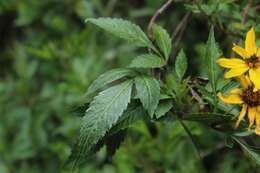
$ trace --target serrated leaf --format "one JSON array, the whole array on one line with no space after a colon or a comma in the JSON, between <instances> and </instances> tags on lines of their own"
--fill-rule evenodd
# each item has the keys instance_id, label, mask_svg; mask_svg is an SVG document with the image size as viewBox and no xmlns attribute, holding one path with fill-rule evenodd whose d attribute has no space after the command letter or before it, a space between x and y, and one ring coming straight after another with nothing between
<instances>
[{"instance_id":1,"label":"serrated leaf","mask_svg":"<svg viewBox=\"0 0 260 173\"><path fill-rule=\"evenodd\" d=\"M216 95L217 85L217 72L218 74L217 67L218 69L216 62L217 58L219 58L220 54L220 52L218 48L217 44L215 40L213 26L210 31L209 36L207 43L206 48L204 59L205 63L206 63L206 67L208 71L208 75L209 81L211 85L212 90Z\"/></svg>"},{"instance_id":2,"label":"serrated leaf","mask_svg":"<svg viewBox=\"0 0 260 173\"><path fill-rule=\"evenodd\" d=\"M175 70L177 75L180 80L182 79L187 69L187 59L185 54L183 50L181 50L178 54L176 58L175 66Z\"/></svg>"},{"instance_id":3,"label":"serrated leaf","mask_svg":"<svg viewBox=\"0 0 260 173\"><path fill-rule=\"evenodd\" d=\"M135 72L131 69L117 68L119 69L113 69L99 76L89 87L85 95L85 97L95 92L103 87L108 84L112 82L120 79L126 76L131 76L135 74Z\"/></svg>"},{"instance_id":4,"label":"serrated leaf","mask_svg":"<svg viewBox=\"0 0 260 173\"><path fill-rule=\"evenodd\" d=\"M172 107L173 107L172 102L173 101L167 100L169 101L164 101L160 103L159 104L155 112L155 115L157 119L161 118L163 116L168 112L169 112Z\"/></svg>"},{"instance_id":5,"label":"serrated leaf","mask_svg":"<svg viewBox=\"0 0 260 173\"><path fill-rule=\"evenodd\" d=\"M142 31L140 27L128 21L120 19L114 18L108 18L102 17L97 19L93 18L87 19L86 22L90 22L96 25L110 33L118 37L128 41L136 45L137 46L144 47L148 47L154 49L154 47L152 43L148 38L144 32Z\"/></svg>"},{"instance_id":6,"label":"serrated leaf","mask_svg":"<svg viewBox=\"0 0 260 173\"><path fill-rule=\"evenodd\" d=\"M131 61L130 67L135 68L159 68L165 65L166 64L164 60L156 55L152 54L144 54L142 55L141 55L132 60L132 63Z\"/></svg>"},{"instance_id":7,"label":"serrated leaf","mask_svg":"<svg viewBox=\"0 0 260 173\"><path fill-rule=\"evenodd\" d=\"M160 86L159 82L155 79L149 76L137 76L135 79L135 83L137 91L137 95L139 99L140 99L143 106L148 112L151 118L153 117L154 112L158 105L160 96Z\"/></svg>"},{"instance_id":8,"label":"serrated leaf","mask_svg":"<svg viewBox=\"0 0 260 173\"><path fill-rule=\"evenodd\" d=\"M111 129L113 125L115 125L118 120L123 113L127 106L130 101L133 81L131 79L120 84L107 89L98 94L90 104L90 106L86 112L86 113L82 120L80 131L80 135L77 143L72 152L70 160L74 161L73 165L75 166L85 157L87 157L92 148L104 137L107 131Z\"/></svg>"},{"instance_id":9,"label":"serrated leaf","mask_svg":"<svg viewBox=\"0 0 260 173\"><path fill-rule=\"evenodd\" d=\"M251 159L252 160L259 166L260 166L260 151L259 147L258 149L255 149L251 147L247 144L241 141L237 138L236 137L232 137L242 148L244 151Z\"/></svg>"},{"instance_id":10,"label":"serrated leaf","mask_svg":"<svg viewBox=\"0 0 260 173\"><path fill-rule=\"evenodd\" d=\"M164 56L166 60L167 61L170 55L172 47L171 40L171 39L168 33L165 29L158 25L153 25L153 32L157 46L159 47Z\"/></svg>"}]
</instances>

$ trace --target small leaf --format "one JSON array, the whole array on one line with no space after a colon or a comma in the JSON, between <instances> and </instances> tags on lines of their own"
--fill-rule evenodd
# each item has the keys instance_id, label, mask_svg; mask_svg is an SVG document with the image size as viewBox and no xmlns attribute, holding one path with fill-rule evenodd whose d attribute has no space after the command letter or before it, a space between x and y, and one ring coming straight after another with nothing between
<instances>
[{"instance_id":1,"label":"small leaf","mask_svg":"<svg viewBox=\"0 0 260 173\"><path fill-rule=\"evenodd\" d=\"M130 67L139 68L159 68L165 65L165 61L161 58L156 55L152 54L144 54L139 56L134 59L133 60L130 65Z\"/></svg>"},{"instance_id":2,"label":"small leaf","mask_svg":"<svg viewBox=\"0 0 260 173\"><path fill-rule=\"evenodd\" d=\"M168 33L165 29L158 25L153 25L153 33L155 37L155 42L156 40L157 45L163 53L164 56L166 60L167 61L170 55L172 47L171 40L171 39Z\"/></svg>"},{"instance_id":3,"label":"small leaf","mask_svg":"<svg viewBox=\"0 0 260 173\"><path fill-rule=\"evenodd\" d=\"M75 167L84 158L86 158L91 151L95 146L105 135L108 130L110 130L113 125L115 125L118 120L123 113L127 106L130 101L133 81L129 80L124 82L120 84L107 89L98 94L95 98L90 104L90 106L86 112L86 113L82 120L80 131L80 135L77 143L73 150L71 155L70 160L74 161L73 164Z\"/></svg>"},{"instance_id":4,"label":"small leaf","mask_svg":"<svg viewBox=\"0 0 260 173\"><path fill-rule=\"evenodd\" d=\"M183 50L181 50L178 54L178 55L176 59L175 66L175 70L177 75L180 80L182 79L187 69L187 59L185 54Z\"/></svg>"},{"instance_id":5,"label":"small leaf","mask_svg":"<svg viewBox=\"0 0 260 173\"><path fill-rule=\"evenodd\" d=\"M164 101L160 103L159 104L155 112L155 115L157 119L161 118L163 116L168 112L169 112L172 107L173 107L172 102L173 101L168 100L166 101Z\"/></svg>"},{"instance_id":6,"label":"small leaf","mask_svg":"<svg viewBox=\"0 0 260 173\"><path fill-rule=\"evenodd\" d=\"M152 43L141 29L140 27L128 21L120 19L114 18L108 18L102 17L97 19L93 18L87 19L86 22L90 22L94 24L116 36L125 40L129 41L129 42L141 47L148 47L154 49L154 47Z\"/></svg>"},{"instance_id":7,"label":"small leaf","mask_svg":"<svg viewBox=\"0 0 260 173\"><path fill-rule=\"evenodd\" d=\"M88 90L85 95L86 96L87 96L95 92L103 87L108 84L112 82L122 78L126 76L132 76L136 73L131 69L127 69L119 68L118 69L114 69L107 72L101 75L89 86Z\"/></svg>"},{"instance_id":8,"label":"small leaf","mask_svg":"<svg viewBox=\"0 0 260 173\"><path fill-rule=\"evenodd\" d=\"M259 166L260 166L260 149L258 148L254 148L245 143L241 141L237 138L236 137L232 137L242 148L244 151L251 159L252 160Z\"/></svg>"},{"instance_id":9,"label":"small leaf","mask_svg":"<svg viewBox=\"0 0 260 173\"><path fill-rule=\"evenodd\" d=\"M137 91L137 95L138 97L141 101L143 106L148 112L151 118L153 117L154 112L158 105L160 96L160 86L159 82L155 79L151 77L147 76L137 76L135 79L135 83Z\"/></svg>"},{"instance_id":10,"label":"small leaf","mask_svg":"<svg viewBox=\"0 0 260 173\"><path fill-rule=\"evenodd\" d=\"M211 85L212 90L216 95L217 85L217 72L218 74L217 67L218 69L216 62L217 58L219 58L220 54L220 52L217 45L216 40L215 42L214 31L212 27L209 34L209 37L207 42L206 49L204 59L204 60L206 64L206 67L208 71L208 75L209 81Z\"/></svg>"}]
</instances>

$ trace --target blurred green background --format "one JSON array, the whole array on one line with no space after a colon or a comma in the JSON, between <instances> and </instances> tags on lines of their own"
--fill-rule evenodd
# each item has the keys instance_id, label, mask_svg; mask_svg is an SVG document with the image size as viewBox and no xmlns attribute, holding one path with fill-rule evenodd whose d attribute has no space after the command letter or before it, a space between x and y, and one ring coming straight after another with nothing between
<instances>
[{"instance_id":1,"label":"blurred green background","mask_svg":"<svg viewBox=\"0 0 260 173\"><path fill-rule=\"evenodd\" d=\"M73 107L77 104L91 82L100 74L111 68L126 66L139 50L132 46L109 35L89 24L84 23L85 18L105 16L120 17L139 24L145 31L152 14L163 4L164 0L46 0L42 1L32 0L0 0L0 173L47 173L70 172L63 168L78 134L80 116L73 112ZM202 150L203 164L198 157L196 151L190 140L182 128L178 123L155 123L150 127L141 122L131 128L127 137L120 148L113 157L106 153L105 147L75 172L82 173L130 173L134 172L147 173L199 173L204 172L223 173L257 173L257 168L243 154L239 149L227 149L224 136L199 124L189 124L189 128L198 141L199 146ZM203 69L197 63L203 53L203 44L207 38L209 28L207 17L196 13L194 6L184 6L183 1L176 1L165 13L160 16L158 22L171 33L188 9L195 13L190 19L183 38L178 47L172 51L174 55L180 47L184 48L189 58L189 74L203 74ZM231 30L237 29L244 32L251 23L241 26L240 20L245 1L230 5L228 0L221 2L221 11L217 12L217 17L227 16L233 18L232 22L225 17L221 22ZM236 38L217 29L217 40L223 44L219 45L224 51L229 49L233 39ZM214 1L209 1L208 8L215 8ZM229 9L233 9L233 14L229 13ZM213 23L218 21L214 18Z\"/></svg>"}]
</instances>

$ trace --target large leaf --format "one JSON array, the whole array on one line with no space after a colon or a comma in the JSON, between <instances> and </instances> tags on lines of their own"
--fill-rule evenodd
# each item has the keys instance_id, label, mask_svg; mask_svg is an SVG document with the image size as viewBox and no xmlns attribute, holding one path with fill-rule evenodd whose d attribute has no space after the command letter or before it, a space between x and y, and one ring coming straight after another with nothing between
<instances>
[{"instance_id":1,"label":"large leaf","mask_svg":"<svg viewBox=\"0 0 260 173\"><path fill-rule=\"evenodd\" d=\"M135 79L135 83L137 91L137 95L140 99L144 108L147 110L151 118L152 117L153 117L154 112L158 105L160 96L160 87L159 82L155 79L151 77L147 76L137 76Z\"/></svg>"},{"instance_id":2,"label":"large leaf","mask_svg":"<svg viewBox=\"0 0 260 173\"><path fill-rule=\"evenodd\" d=\"M120 19L114 18L106 18L102 17L97 19L93 18L87 19L86 22L90 22L94 24L116 36L123 39L128 41L136 45L136 46L154 48L152 43L141 29L140 27L128 21Z\"/></svg>"},{"instance_id":3,"label":"large leaf","mask_svg":"<svg viewBox=\"0 0 260 173\"><path fill-rule=\"evenodd\" d=\"M217 73L218 73L216 61L218 57L219 59L220 53L220 52L217 45L216 40L215 42L214 31L212 27L209 34L209 37L207 42L206 49L204 59L204 60L206 64L206 67L208 71L208 75L209 81L210 82L213 93L216 95L217 85Z\"/></svg>"},{"instance_id":4,"label":"large leaf","mask_svg":"<svg viewBox=\"0 0 260 173\"><path fill-rule=\"evenodd\" d=\"M153 33L155 37L155 42L156 40L157 45L163 53L164 56L167 61L169 57L171 52L172 47L171 40L171 39L168 33L165 29L158 25L153 25Z\"/></svg>"},{"instance_id":5,"label":"large leaf","mask_svg":"<svg viewBox=\"0 0 260 173\"><path fill-rule=\"evenodd\" d=\"M107 131L111 129L111 128L118 120L123 113L125 109L126 109L131 97L131 93L133 81L129 80L120 84L107 89L100 93L95 98L90 104L90 106L82 120L80 131L80 135L77 144L72 152L71 159L74 161L73 166L77 165L82 159L82 158L87 156L91 150L105 135Z\"/></svg>"},{"instance_id":6,"label":"large leaf","mask_svg":"<svg viewBox=\"0 0 260 173\"><path fill-rule=\"evenodd\" d=\"M237 138L236 137L232 137L242 148L244 151L251 159L252 160L259 166L260 166L260 149L258 148L254 148L245 143L241 141Z\"/></svg>"},{"instance_id":7,"label":"large leaf","mask_svg":"<svg viewBox=\"0 0 260 173\"><path fill-rule=\"evenodd\" d=\"M84 95L87 96L100 89L106 85L112 82L122 78L126 76L131 76L135 74L133 70L131 69L117 68L119 69L114 69L107 72L101 75L90 85L86 94Z\"/></svg>"},{"instance_id":8,"label":"large leaf","mask_svg":"<svg viewBox=\"0 0 260 173\"><path fill-rule=\"evenodd\" d=\"M187 59L185 54L183 50L181 50L178 54L176 59L175 66L175 70L177 75L179 79L182 79L187 69Z\"/></svg>"},{"instance_id":9,"label":"large leaf","mask_svg":"<svg viewBox=\"0 0 260 173\"><path fill-rule=\"evenodd\" d=\"M139 56L134 59L133 60L130 65L130 67L139 68L159 68L165 65L165 60L164 60L156 55L152 54L144 54Z\"/></svg>"}]
</instances>

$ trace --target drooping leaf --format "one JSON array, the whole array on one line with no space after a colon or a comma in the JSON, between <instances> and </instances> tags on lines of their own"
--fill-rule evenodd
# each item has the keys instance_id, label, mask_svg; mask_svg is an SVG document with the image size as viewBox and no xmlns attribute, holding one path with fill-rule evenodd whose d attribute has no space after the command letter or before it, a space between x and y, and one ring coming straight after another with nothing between
<instances>
[{"instance_id":1,"label":"drooping leaf","mask_svg":"<svg viewBox=\"0 0 260 173\"><path fill-rule=\"evenodd\" d=\"M73 164L75 166L80 163L83 157L87 157L92 148L104 137L107 131L111 129L113 125L115 125L118 120L123 113L127 106L130 101L133 81L131 79L120 84L107 89L102 92L98 94L90 104L90 106L86 112L85 116L82 119L79 138L76 145L73 150L70 160L74 161Z\"/></svg>"},{"instance_id":2,"label":"drooping leaf","mask_svg":"<svg viewBox=\"0 0 260 173\"><path fill-rule=\"evenodd\" d=\"M187 59L185 54L183 50L181 50L178 54L176 59L175 66L175 70L177 75L180 80L182 79L187 69Z\"/></svg>"},{"instance_id":3,"label":"drooping leaf","mask_svg":"<svg viewBox=\"0 0 260 173\"><path fill-rule=\"evenodd\" d=\"M232 137L241 147L243 150L251 159L253 161L259 166L260 166L260 148L254 148L250 146L244 142L243 142L236 137Z\"/></svg>"},{"instance_id":4,"label":"drooping leaf","mask_svg":"<svg viewBox=\"0 0 260 173\"><path fill-rule=\"evenodd\" d=\"M130 65L130 67L139 68L159 68L165 65L165 60L164 60L156 55L152 54L144 54L139 56L134 59L133 60Z\"/></svg>"},{"instance_id":5,"label":"drooping leaf","mask_svg":"<svg viewBox=\"0 0 260 173\"><path fill-rule=\"evenodd\" d=\"M89 87L85 95L86 96L87 96L95 92L103 87L108 84L112 82L122 78L126 76L132 76L136 73L131 69L120 68L116 69L113 69L99 76Z\"/></svg>"},{"instance_id":6,"label":"drooping leaf","mask_svg":"<svg viewBox=\"0 0 260 173\"><path fill-rule=\"evenodd\" d=\"M128 41L131 43L135 44L137 46L144 47L148 47L153 49L154 47L152 43L141 29L140 27L128 21L120 19L114 18L100 17L102 18L90 18L86 20L86 22L90 22L96 25L110 33L118 37Z\"/></svg>"},{"instance_id":7,"label":"drooping leaf","mask_svg":"<svg viewBox=\"0 0 260 173\"><path fill-rule=\"evenodd\" d=\"M201 122L210 123L215 123L231 121L233 117L221 114L213 113L194 113L192 114L188 114L184 119L184 120L191 121Z\"/></svg>"},{"instance_id":8,"label":"drooping leaf","mask_svg":"<svg viewBox=\"0 0 260 173\"><path fill-rule=\"evenodd\" d=\"M206 49L204 59L204 60L206 64L206 67L208 71L208 76L211 87L214 94L216 94L217 86L217 74L218 72L217 67L218 69L216 62L217 58L219 58L220 54L220 52L217 45L216 40L215 42L214 31L212 27L209 34L209 37L207 42Z\"/></svg>"},{"instance_id":9,"label":"drooping leaf","mask_svg":"<svg viewBox=\"0 0 260 173\"><path fill-rule=\"evenodd\" d=\"M167 61L170 55L172 47L171 40L171 39L168 33L165 29L158 25L153 25L153 32L157 46L159 47L164 56L166 60Z\"/></svg>"},{"instance_id":10,"label":"drooping leaf","mask_svg":"<svg viewBox=\"0 0 260 173\"><path fill-rule=\"evenodd\" d=\"M157 119L162 117L163 116L173 107L172 102L171 100L166 100L168 101L164 101L160 103L159 104L155 112L155 115Z\"/></svg>"},{"instance_id":11,"label":"drooping leaf","mask_svg":"<svg viewBox=\"0 0 260 173\"><path fill-rule=\"evenodd\" d=\"M159 82L155 79L151 77L147 76L137 76L135 79L135 83L137 91L137 95L138 97L141 101L143 106L148 112L151 118L152 117L153 117L154 112L158 105L160 96L160 86Z\"/></svg>"}]
</instances>

